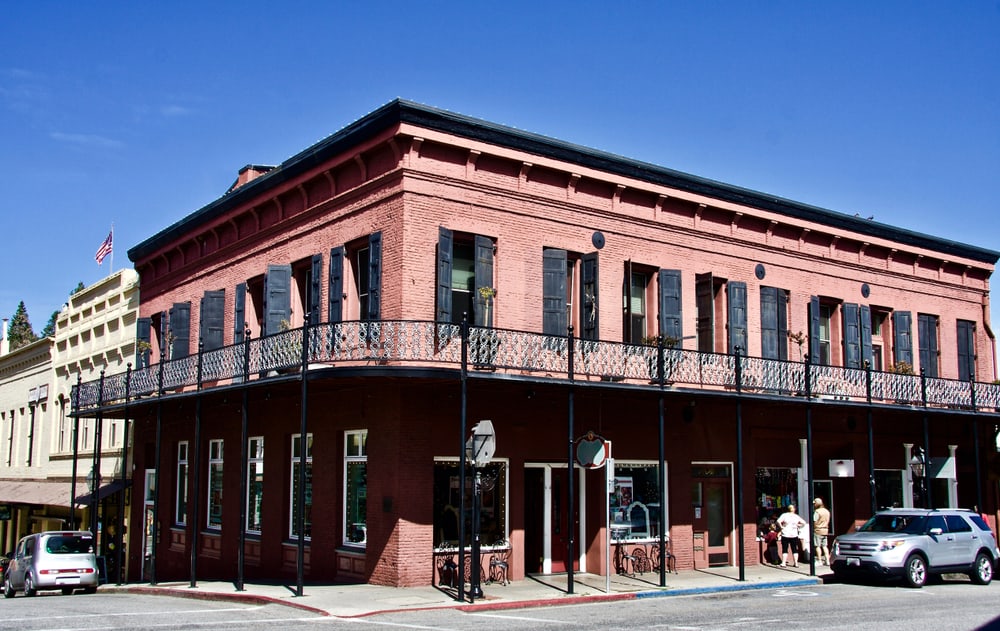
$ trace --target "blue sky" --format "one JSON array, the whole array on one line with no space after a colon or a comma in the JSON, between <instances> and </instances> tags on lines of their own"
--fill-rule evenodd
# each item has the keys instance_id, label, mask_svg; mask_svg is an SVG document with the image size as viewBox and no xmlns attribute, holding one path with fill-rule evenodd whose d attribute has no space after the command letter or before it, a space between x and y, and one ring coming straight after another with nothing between
<instances>
[{"instance_id":1,"label":"blue sky","mask_svg":"<svg viewBox=\"0 0 1000 631\"><path fill-rule=\"evenodd\" d=\"M852 215L1000 251L997 183L1000 177L1000 2L587 2L257 2L35 2L6 3L0 22L0 213L2 220L0 316L10 317L23 299L37 333L78 283L92 284L112 272L110 258L99 268L93 255L114 223L114 270L130 265L125 251L223 194L244 164L277 164L397 96Z\"/></svg>"}]
</instances>

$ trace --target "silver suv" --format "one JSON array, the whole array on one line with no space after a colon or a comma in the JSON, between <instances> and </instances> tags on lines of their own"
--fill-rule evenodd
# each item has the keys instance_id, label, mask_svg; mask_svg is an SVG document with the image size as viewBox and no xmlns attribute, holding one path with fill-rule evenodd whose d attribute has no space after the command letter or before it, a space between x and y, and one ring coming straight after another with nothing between
<instances>
[{"instance_id":1,"label":"silver suv","mask_svg":"<svg viewBox=\"0 0 1000 631\"><path fill-rule=\"evenodd\" d=\"M839 578L865 574L883 577L901 577L910 587L922 587L931 574L964 573L976 584L985 585L991 582L1000 554L996 538L984 520L975 512L957 509L924 510L920 509L893 509L877 513L855 532L838 536L833 543L831 568Z\"/></svg>"}]
</instances>

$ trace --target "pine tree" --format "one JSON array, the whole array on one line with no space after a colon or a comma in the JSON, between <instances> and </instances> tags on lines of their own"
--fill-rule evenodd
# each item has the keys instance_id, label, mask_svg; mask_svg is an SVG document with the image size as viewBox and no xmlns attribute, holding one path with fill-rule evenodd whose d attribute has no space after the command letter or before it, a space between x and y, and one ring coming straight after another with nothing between
<instances>
[{"instance_id":1,"label":"pine tree","mask_svg":"<svg viewBox=\"0 0 1000 631\"><path fill-rule=\"evenodd\" d=\"M54 336L56 323L59 311L54 311L44 329L40 332L40 337L50 337Z\"/></svg>"},{"instance_id":2,"label":"pine tree","mask_svg":"<svg viewBox=\"0 0 1000 631\"><path fill-rule=\"evenodd\" d=\"M12 351L31 343L37 340L38 338L33 331L24 302L20 301L15 313L12 318L8 330L9 349Z\"/></svg>"}]
</instances>

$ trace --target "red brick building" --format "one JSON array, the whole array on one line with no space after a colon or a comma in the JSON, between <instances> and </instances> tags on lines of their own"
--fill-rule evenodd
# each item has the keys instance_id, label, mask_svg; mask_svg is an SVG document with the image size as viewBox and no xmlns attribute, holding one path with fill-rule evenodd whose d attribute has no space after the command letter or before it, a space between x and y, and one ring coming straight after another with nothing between
<instances>
[{"instance_id":1,"label":"red brick building","mask_svg":"<svg viewBox=\"0 0 1000 631\"><path fill-rule=\"evenodd\" d=\"M471 540L471 471L461 472L462 447L477 420L491 419L497 435L493 460L482 468L481 535L484 563L506 553L512 579L536 572L605 572L619 553L641 551L655 558L668 535L678 568L758 563L757 521L816 494L832 509L833 532L844 531L882 505L978 506L995 520L999 490L991 469L1000 399L989 307L989 281L999 253L915 233L404 101L394 101L273 168L247 165L227 194L129 250L141 278L140 358L129 379L79 388L77 413L134 418L134 472L131 515L129 538L129 572L162 580L239 577L361 581L406 586L445 580L459 540ZM605 492L605 469L567 468L576 443L590 432L613 445L614 493ZM624 543L605 553L607 532Z\"/></svg>"}]
</instances>

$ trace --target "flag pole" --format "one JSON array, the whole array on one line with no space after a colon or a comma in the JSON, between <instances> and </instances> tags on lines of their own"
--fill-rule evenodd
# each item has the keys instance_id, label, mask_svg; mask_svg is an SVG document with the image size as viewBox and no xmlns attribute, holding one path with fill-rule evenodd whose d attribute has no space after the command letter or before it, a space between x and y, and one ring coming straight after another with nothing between
<instances>
[{"instance_id":1,"label":"flag pole","mask_svg":"<svg viewBox=\"0 0 1000 631\"><path fill-rule=\"evenodd\" d=\"M114 225L112 221L111 228L111 232L112 246L110 254L110 260L111 258L110 267L110 274L108 275L113 275L114 271L114 236L113 238L114 230Z\"/></svg>"}]
</instances>

